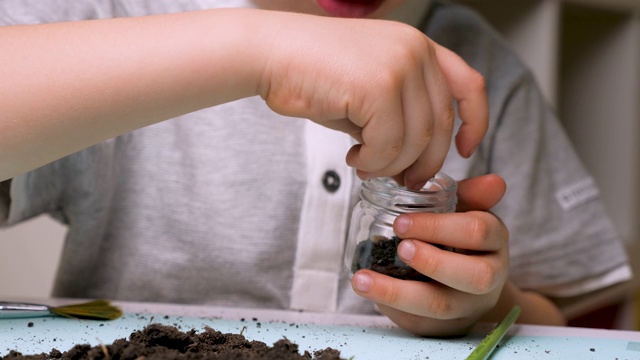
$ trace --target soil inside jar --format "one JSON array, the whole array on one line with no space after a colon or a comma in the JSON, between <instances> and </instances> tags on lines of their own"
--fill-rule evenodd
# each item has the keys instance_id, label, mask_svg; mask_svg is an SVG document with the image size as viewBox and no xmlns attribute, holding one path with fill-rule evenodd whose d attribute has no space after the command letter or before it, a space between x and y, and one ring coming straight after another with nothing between
<instances>
[{"instance_id":1,"label":"soil inside jar","mask_svg":"<svg viewBox=\"0 0 640 360\"><path fill-rule=\"evenodd\" d=\"M221 360L234 359L295 360L301 359L330 360L341 360L340 351L330 348L316 351L312 354L306 351L300 355L297 345L284 338L269 346L262 342L248 340L241 334L225 334L208 327L199 334L194 330L183 332L174 327L155 323L149 325L142 330L133 332L128 339L119 339L108 345L93 346L80 344L63 353L55 349L51 350L48 354L24 355L16 351L12 351L1 359L23 359L38 360L61 359L209 359Z\"/></svg>"},{"instance_id":2,"label":"soil inside jar","mask_svg":"<svg viewBox=\"0 0 640 360\"><path fill-rule=\"evenodd\" d=\"M432 279L420 273L409 266L401 260L397 255L397 250L398 244L403 240L396 236L389 238L383 238L369 239L362 241L357 245L353 262L352 269L354 273L361 269L369 269L398 279L428 282L433 280Z\"/></svg>"}]
</instances>

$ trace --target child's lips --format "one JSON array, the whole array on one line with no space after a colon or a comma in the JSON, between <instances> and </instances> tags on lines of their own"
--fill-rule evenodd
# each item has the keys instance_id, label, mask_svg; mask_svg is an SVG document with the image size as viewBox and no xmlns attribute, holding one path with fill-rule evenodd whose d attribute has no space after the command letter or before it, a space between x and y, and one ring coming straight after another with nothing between
<instances>
[{"instance_id":1,"label":"child's lips","mask_svg":"<svg viewBox=\"0 0 640 360\"><path fill-rule=\"evenodd\" d=\"M385 0L316 0L319 6L331 16L357 18L362 18L376 11Z\"/></svg>"}]
</instances>

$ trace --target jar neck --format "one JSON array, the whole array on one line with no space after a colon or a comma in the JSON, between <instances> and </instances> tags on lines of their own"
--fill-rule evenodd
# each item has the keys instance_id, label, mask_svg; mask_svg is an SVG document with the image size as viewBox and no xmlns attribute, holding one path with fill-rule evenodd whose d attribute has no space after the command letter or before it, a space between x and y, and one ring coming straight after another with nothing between
<instances>
[{"instance_id":1,"label":"jar neck","mask_svg":"<svg viewBox=\"0 0 640 360\"><path fill-rule=\"evenodd\" d=\"M391 212L397 213L420 212L432 212L437 213L454 212L457 202L457 185L455 181L447 175L442 173L438 173L424 185L423 189L417 190L410 190L405 187L401 187L393 180L389 178L380 178L370 179L363 182L361 192L361 196L362 200Z\"/></svg>"}]
</instances>

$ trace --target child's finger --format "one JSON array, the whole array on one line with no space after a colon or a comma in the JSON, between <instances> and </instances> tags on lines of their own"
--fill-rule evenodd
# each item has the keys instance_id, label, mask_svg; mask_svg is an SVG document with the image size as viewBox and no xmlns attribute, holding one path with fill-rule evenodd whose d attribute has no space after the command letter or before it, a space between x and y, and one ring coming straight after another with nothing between
<instances>
[{"instance_id":1,"label":"child's finger","mask_svg":"<svg viewBox=\"0 0 640 360\"><path fill-rule=\"evenodd\" d=\"M502 198L506 190L506 182L500 176L493 174L488 174L481 176L462 180L458 182L458 190L457 194L458 198L457 211L459 212L476 210L483 211L487 211L494 207Z\"/></svg>"},{"instance_id":2,"label":"child's finger","mask_svg":"<svg viewBox=\"0 0 640 360\"><path fill-rule=\"evenodd\" d=\"M463 123L458 132L456 139L456 145L459 152L462 156L466 157L470 156L479 144L486 133L488 128L488 123L489 109L484 78L480 73L468 65L463 59L453 52L439 45L434 43L438 60L443 73L447 80L453 98L457 100L458 104L458 110Z\"/></svg>"},{"instance_id":3,"label":"child's finger","mask_svg":"<svg viewBox=\"0 0 640 360\"><path fill-rule=\"evenodd\" d=\"M398 247L398 253L402 261L417 271L448 287L467 293L479 295L491 292L502 284L507 270L502 268L504 264L499 253L495 252L485 252L481 255L473 256L466 255L439 248L433 245L418 240L403 240ZM412 254L411 258L403 257L405 253Z\"/></svg>"},{"instance_id":4,"label":"child's finger","mask_svg":"<svg viewBox=\"0 0 640 360\"><path fill-rule=\"evenodd\" d=\"M404 183L407 188L417 190L423 187L425 183L435 175L441 168L446 157L451 141L451 132L441 127L435 126L434 133L431 140L425 149L411 166L404 171ZM450 120L453 122L453 118Z\"/></svg>"},{"instance_id":5,"label":"child's finger","mask_svg":"<svg viewBox=\"0 0 640 360\"><path fill-rule=\"evenodd\" d=\"M399 121L392 121L378 117L383 123L388 124L392 128L379 127L375 131L386 137L389 133L403 128L403 142L399 144L397 156L384 168L374 173L367 173L366 177L379 176L391 176L402 173L407 168L417 167L421 174L432 171L426 175L418 175L419 179L415 181L426 180L435 174L440 167L450 144L453 122L452 118L445 122L444 126L440 126L441 120L434 121L434 116L438 116L440 105L433 102L426 85L421 76L412 76L405 79L402 95L399 99L401 110ZM425 151L435 139L439 141L441 137L446 137L445 151L434 159L425 156ZM451 129L451 131L443 131L442 127ZM444 84L444 79L440 73L441 78L440 82ZM431 160L428 164L421 160Z\"/></svg>"},{"instance_id":6,"label":"child's finger","mask_svg":"<svg viewBox=\"0 0 640 360\"><path fill-rule=\"evenodd\" d=\"M359 270L352 279L352 285L356 293L381 305L390 307L400 311L420 316L443 320L452 320L466 315L470 308L464 305L467 295L445 286L436 282L427 282L400 280L368 270Z\"/></svg>"},{"instance_id":7,"label":"child's finger","mask_svg":"<svg viewBox=\"0 0 640 360\"><path fill-rule=\"evenodd\" d=\"M450 213L444 214L420 213L400 214L394 222L394 231L401 239L417 239L424 242L456 248L482 252L489 252L498 251L506 246L508 239L508 231L500 219L488 212L477 211L470 213Z\"/></svg>"},{"instance_id":8,"label":"child's finger","mask_svg":"<svg viewBox=\"0 0 640 360\"><path fill-rule=\"evenodd\" d=\"M395 162L402 151L405 140L405 124L400 121L390 121L394 119L402 119L401 91L385 91L385 95L378 98L374 105L369 105L373 110L357 108L348 116L355 124L364 124L360 133L361 143L351 148L347 154L346 161L348 165L357 169L359 176L365 178L382 175L394 175L386 170L390 164ZM396 171L400 172L404 167Z\"/></svg>"},{"instance_id":9,"label":"child's finger","mask_svg":"<svg viewBox=\"0 0 640 360\"><path fill-rule=\"evenodd\" d=\"M423 69L423 77L422 81L426 89L427 98L417 99L407 96L405 102L406 114L413 109L423 110L417 108L416 103L428 104L430 112L421 114L421 120L426 118L432 129L432 133L428 143L421 151L418 157L409 168L405 170L404 181L406 186L413 189L420 188L439 171L449 150L454 126L455 113L453 109L452 97L445 77L438 67L426 66Z\"/></svg>"}]
</instances>

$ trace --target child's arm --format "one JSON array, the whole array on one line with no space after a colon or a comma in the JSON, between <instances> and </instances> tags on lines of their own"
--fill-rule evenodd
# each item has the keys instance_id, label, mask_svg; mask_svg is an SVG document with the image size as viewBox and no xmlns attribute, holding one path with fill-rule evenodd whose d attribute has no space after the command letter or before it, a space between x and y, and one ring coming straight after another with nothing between
<instances>
[{"instance_id":1,"label":"child's arm","mask_svg":"<svg viewBox=\"0 0 640 360\"><path fill-rule=\"evenodd\" d=\"M488 111L483 79L454 54L436 45L415 29L401 24L376 20L352 20L246 9L224 9L155 16L36 25L0 27L0 133L0 180L9 178L114 136L189 112L254 95L261 95L270 107L283 115L309 118L325 126L350 133L363 143L348 153L347 160L363 177L400 174L410 186L424 181L439 169L448 149L453 125L451 99L457 99L464 124L457 138L458 150L464 155L470 154L486 132Z\"/></svg>"}]
</instances>

